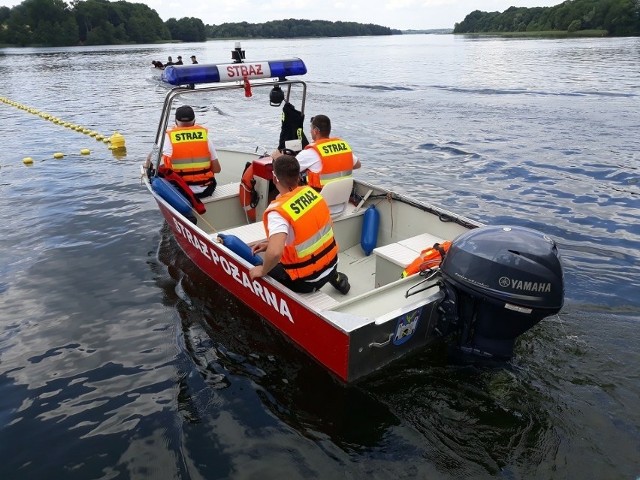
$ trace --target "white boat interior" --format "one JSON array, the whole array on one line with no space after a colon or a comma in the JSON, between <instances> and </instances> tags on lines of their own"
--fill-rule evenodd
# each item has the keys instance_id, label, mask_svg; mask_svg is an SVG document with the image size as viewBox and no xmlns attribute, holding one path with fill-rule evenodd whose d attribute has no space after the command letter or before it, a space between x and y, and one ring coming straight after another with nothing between
<instances>
[{"instance_id":1,"label":"white boat interior","mask_svg":"<svg viewBox=\"0 0 640 480\"><path fill-rule=\"evenodd\" d=\"M408 301L404 292L424 279L415 277L402 278L402 272L421 252L435 243L450 240L478 224L449 212L422 210L408 198L401 202L402 197L364 182L349 180L342 186L336 181L330 191L321 192L330 205L343 205L340 213L332 214L335 234L339 247L338 270L348 276L351 288L345 296L328 284L318 291L310 294L299 294L303 303L341 325L346 331L359 327L351 323L357 319L382 323L397 316L399 311L415 308L414 302ZM208 210L198 218L197 224L208 236L215 237L220 233L235 235L250 246L267 238L261 217L268 202L269 190L268 181L256 177L256 189L260 198L257 208L257 221L252 223L248 219L239 199L240 180L245 163L259 157L255 154L219 149L218 153L223 172L217 175L218 185L213 195L202 200ZM368 256L361 245L361 236L365 211L372 204L381 214L376 246ZM362 199L357 206L351 196L353 186L357 197ZM332 311L348 315L332 315ZM457 222L451 221L455 217Z\"/></svg>"}]
</instances>

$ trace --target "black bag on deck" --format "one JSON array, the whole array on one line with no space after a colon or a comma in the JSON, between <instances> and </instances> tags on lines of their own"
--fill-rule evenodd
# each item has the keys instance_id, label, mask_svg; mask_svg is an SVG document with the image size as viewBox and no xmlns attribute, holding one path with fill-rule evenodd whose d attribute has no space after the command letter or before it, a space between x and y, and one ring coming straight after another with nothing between
<instances>
[{"instance_id":1,"label":"black bag on deck","mask_svg":"<svg viewBox=\"0 0 640 480\"><path fill-rule=\"evenodd\" d=\"M289 140L301 139L302 148L306 147L309 143L303 131L304 119L304 115L299 111L290 103L286 102L283 108L282 121L280 136L278 147L281 150L285 148L285 142Z\"/></svg>"}]
</instances>

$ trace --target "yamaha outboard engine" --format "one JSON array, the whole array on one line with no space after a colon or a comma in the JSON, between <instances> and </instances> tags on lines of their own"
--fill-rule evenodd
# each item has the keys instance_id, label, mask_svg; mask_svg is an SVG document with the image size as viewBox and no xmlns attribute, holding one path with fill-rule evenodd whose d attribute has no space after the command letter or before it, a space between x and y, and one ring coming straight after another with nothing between
<instances>
[{"instance_id":1,"label":"yamaha outboard engine","mask_svg":"<svg viewBox=\"0 0 640 480\"><path fill-rule=\"evenodd\" d=\"M556 313L562 308L564 297L563 274L555 242L545 234L528 228L511 226L489 226L474 229L459 236L454 240L441 266L445 296L439 307L440 313L439 329L443 335L455 329L460 332L459 345L462 351L488 357L511 358L516 338L546 317Z\"/></svg>"}]
</instances>

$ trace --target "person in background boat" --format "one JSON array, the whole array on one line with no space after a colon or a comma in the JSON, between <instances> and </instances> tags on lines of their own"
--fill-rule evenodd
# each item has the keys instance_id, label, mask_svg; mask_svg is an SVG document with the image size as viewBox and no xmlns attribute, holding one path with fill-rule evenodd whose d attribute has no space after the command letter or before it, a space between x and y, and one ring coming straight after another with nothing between
<instances>
[{"instance_id":1,"label":"person in background boat","mask_svg":"<svg viewBox=\"0 0 640 480\"><path fill-rule=\"evenodd\" d=\"M167 62L165 63L165 67L167 66L174 65L174 63L171 56L168 56Z\"/></svg>"},{"instance_id":2,"label":"person in background boat","mask_svg":"<svg viewBox=\"0 0 640 480\"><path fill-rule=\"evenodd\" d=\"M195 55L193 55L190 57L192 64L198 64L198 62Z\"/></svg>"},{"instance_id":3,"label":"person in background boat","mask_svg":"<svg viewBox=\"0 0 640 480\"><path fill-rule=\"evenodd\" d=\"M216 188L215 174L220 172L221 168L214 145L209 135L208 129L195 123L195 114L191 106L184 105L176 109L175 119L176 126L167 130L163 146L162 159L164 168L170 169L179 174L190 187L194 194L199 198L210 196ZM149 155L148 160L149 165L151 160Z\"/></svg>"},{"instance_id":4,"label":"person in background boat","mask_svg":"<svg viewBox=\"0 0 640 480\"><path fill-rule=\"evenodd\" d=\"M249 271L251 279L259 278L268 274L273 278L297 293L309 293L321 288L328 282L343 294L347 294L350 288L347 276L337 271L338 253L338 246L334 237L329 207L320 194L310 187L299 185L300 165L296 158L290 155L281 155L273 163L273 180L279 194L270 204L265 211L263 219L267 240L254 245L251 251L255 254L265 252L262 265L255 266Z\"/></svg>"},{"instance_id":5,"label":"person in background boat","mask_svg":"<svg viewBox=\"0 0 640 480\"><path fill-rule=\"evenodd\" d=\"M175 62L175 65L183 65L182 57L180 56L177 57L177 62Z\"/></svg>"},{"instance_id":6,"label":"person in background boat","mask_svg":"<svg viewBox=\"0 0 640 480\"><path fill-rule=\"evenodd\" d=\"M330 137L331 131L331 120L325 115L317 115L311 118L311 134L312 142L296 155L300 165L301 172L306 173L307 184L319 192L326 183L339 178L351 177L353 169L361 168L361 162L351 149L347 142L340 138ZM284 154L276 149L271 155L274 160Z\"/></svg>"}]
</instances>

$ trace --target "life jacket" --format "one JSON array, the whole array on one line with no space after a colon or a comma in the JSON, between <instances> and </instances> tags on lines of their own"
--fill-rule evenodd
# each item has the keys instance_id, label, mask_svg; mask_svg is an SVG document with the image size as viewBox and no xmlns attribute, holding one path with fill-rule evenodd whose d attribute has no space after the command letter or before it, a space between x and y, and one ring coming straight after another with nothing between
<instances>
[{"instance_id":1,"label":"life jacket","mask_svg":"<svg viewBox=\"0 0 640 480\"><path fill-rule=\"evenodd\" d=\"M253 165L251 162L247 162L241 180L239 187L239 195L240 203L244 210L250 222L255 222L256 218L256 208L259 198L255 186L256 181L253 177Z\"/></svg>"},{"instance_id":2,"label":"life jacket","mask_svg":"<svg viewBox=\"0 0 640 480\"><path fill-rule=\"evenodd\" d=\"M451 241L445 241L441 243L435 243L433 246L423 250L420 254L413 262L408 265L402 273L401 277L404 278L413 274L433 268L438 267L451 246Z\"/></svg>"},{"instance_id":3,"label":"life jacket","mask_svg":"<svg viewBox=\"0 0 640 480\"><path fill-rule=\"evenodd\" d=\"M176 127L166 130L173 150L171 157L163 154L163 161L164 165L181 175L188 184L195 185L206 185L210 183L214 176L212 169L211 155L208 145L208 130L201 126L196 125L185 127Z\"/></svg>"},{"instance_id":4,"label":"life jacket","mask_svg":"<svg viewBox=\"0 0 640 480\"><path fill-rule=\"evenodd\" d=\"M338 247L334 236L329 208L319 193L307 186L300 186L292 191L282 195L269 205L263 216L263 222L268 237L268 212L275 211L284 217L292 227L295 237L294 244L285 246L280 262L292 280L312 278L337 262Z\"/></svg>"},{"instance_id":5,"label":"life jacket","mask_svg":"<svg viewBox=\"0 0 640 480\"><path fill-rule=\"evenodd\" d=\"M175 186L189 202L196 211L200 214L207 212L205 206L199 198L198 199L183 178L174 171L170 169L165 165L160 165L158 171L158 175L164 178Z\"/></svg>"},{"instance_id":6,"label":"life jacket","mask_svg":"<svg viewBox=\"0 0 640 480\"><path fill-rule=\"evenodd\" d=\"M312 149L316 151L320 157L322 162L322 168L320 172L315 172L307 171L307 184L319 190L326 184L338 179L352 176L353 164L353 154L350 146L343 140L339 138L328 138L319 140L312 144L308 145L305 149Z\"/></svg>"}]
</instances>

